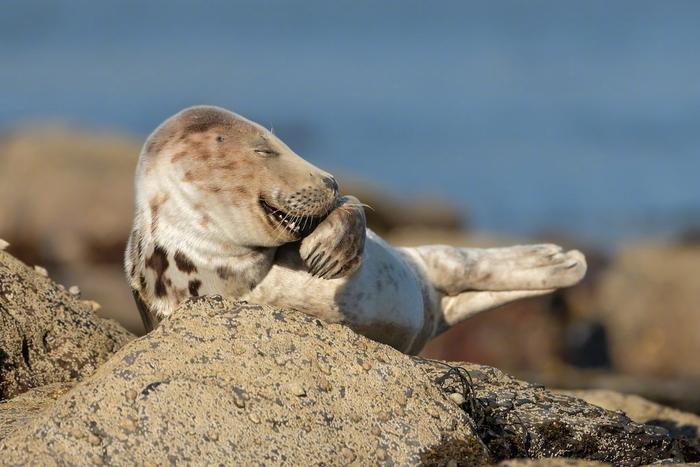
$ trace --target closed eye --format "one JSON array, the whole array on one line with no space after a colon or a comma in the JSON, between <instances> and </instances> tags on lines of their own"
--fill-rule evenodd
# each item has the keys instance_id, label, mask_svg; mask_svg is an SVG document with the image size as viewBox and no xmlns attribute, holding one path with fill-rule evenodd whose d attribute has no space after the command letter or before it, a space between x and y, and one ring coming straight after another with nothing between
<instances>
[{"instance_id":1,"label":"closed eye","mask_svg":"<svg viewBox=\"0 0 700 467\"><path fill-rule=\"evenodd\" d=\"M258 154L264 156L275 156L279 155L279 153L271 149L267 148L260 148L253 150Z\"/></svg>"}]
</instances>

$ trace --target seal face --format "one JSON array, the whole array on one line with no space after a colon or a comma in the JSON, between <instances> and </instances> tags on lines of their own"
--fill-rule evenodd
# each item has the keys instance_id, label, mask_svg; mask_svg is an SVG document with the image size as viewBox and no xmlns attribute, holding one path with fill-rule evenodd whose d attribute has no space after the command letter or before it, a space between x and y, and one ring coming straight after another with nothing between
<instances>
[{"instance_id":1,"label":"seal face","mask_svg":"<svg viewBox=\"0 0 700 467\"><path fill-rule=\"evenodd\" d=\"M362 204L353 196L340 196L336 179L298 156L276 136L261 126L227 110L207 105L185 109L160 125L147 139L140 155L135 178L135 216L125 255L126 274L148 331L189 297L218 294L302 311L326 320L344 323L367 336L407 352L417 352L430 337L474 314L520 298L548 293L557 288L576 284L585 274L585 260L579 252L565 252L553 245L536 245L484 250L457 248L441 245L394 249L367 229Z\"/></svg>"}]
</instances>

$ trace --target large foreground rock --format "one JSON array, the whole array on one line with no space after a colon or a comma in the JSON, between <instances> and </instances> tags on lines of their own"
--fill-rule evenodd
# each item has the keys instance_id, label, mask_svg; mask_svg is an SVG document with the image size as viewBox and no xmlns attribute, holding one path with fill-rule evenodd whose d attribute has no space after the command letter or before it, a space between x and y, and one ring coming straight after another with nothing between
<instances>
[{"instance_id":1,"label":"large foreground rock","mask_svg":"<svg viewBox=\"0 0 700 467\"><path fill-rule=\"evenodd\" d=\"M90 374L113 353L133 337L115 322L98 318L89 303L80 301L54 282L31 269L7 253L0 251L0 401L13 397L31 388L47 384L79 380Z\"/></svg>"},{"instance_id":2,"label":"large foreground rock","mask_svg":"<svg viewBox=\"0 0 700 467\"><path fill-rule=\"evenodd\" d=\"M295 465L360 463L417 464L423 461L440 462L456 459L477 465L487 461L486 449L471 428L468 416L444 395L407 356L359 336L343 326L326 324L305 315L213 299L191 302L152 333L126 346L89 378L32 421L8 436L0 447L0 455L6 464L36 464L101 462L122 465L177 462L247 464L288 462Z\"/></svg>"},{"instance_id":3,"label":"large foreground rock","mask_svg":"<svg viewBox=\"0 0 700 467\"><path fill-rule=\"evenodd\" d=\"M188 302L151 334L127 344L92 375L54 402L33 402L34 412L12 427L0 447L0 457L6 465L40 464L44 465L101 463L123 465L155 463L295 464L380 464L477 465L517 457L579 457L625 465L640 465L664 459L679 461L685 458L678 441L665 428L635 423L625 416L515 379L487 366L451 364L406 356L388 347L369 340L340 325L327 324L306 315L211 297ZM9 404L15 421L22 415L11 403L0 404L0 417Z\"/></svg>"}]
</instances>

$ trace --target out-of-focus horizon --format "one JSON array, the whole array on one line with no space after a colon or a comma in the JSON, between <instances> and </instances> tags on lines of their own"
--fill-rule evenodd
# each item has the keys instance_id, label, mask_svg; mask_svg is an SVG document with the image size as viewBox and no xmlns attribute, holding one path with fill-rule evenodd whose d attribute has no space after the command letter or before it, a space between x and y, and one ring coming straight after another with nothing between
<instances>
[{"instance_id":1,"label":"out-of-focus horizon","mask_svg":"<svg viewBox=\"0 0 700 467\"><path fill-rule=\"evenodd\" d=\"M699 3L691 2L600 1L564 3L554 1L402 2L247 1L55 2L36 0L4 2L0 19L0 90L0 128L6 131L30 122L61 121L75 126L128 132L143 137L170 114L188 105L205 103L226 107L271 127L301 155L326 169L355 175L401 193L440 195L462 211L476 228L519 235L555 230L605 246L629 238L677 234L700 223L700 108Z\"/></svg>"}]
</instances>

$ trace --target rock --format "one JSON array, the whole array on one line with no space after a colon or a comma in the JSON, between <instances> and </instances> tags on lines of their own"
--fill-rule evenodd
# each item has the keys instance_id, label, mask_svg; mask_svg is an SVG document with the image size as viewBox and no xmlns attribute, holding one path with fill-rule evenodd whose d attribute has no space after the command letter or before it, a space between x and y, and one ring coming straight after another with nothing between
<instances>
[{"instance_id":1,"label":"rock","mask_svg":"<svg viewBox=\"0 0 700 467\"><path fill-rule=\"evenodd\" d=\"M46 410L8 436L0 446L0 455L5 465L58 462L72 464L100 459L105 464L181 463L198 462L236 464L268 463L315 464L376 463L381 456L388 463L417 465L426 457L437 462L456 457L472 465L484 464L488 459L484 446L474 434L466 414L446 398L409 357L383 345L369 341L341 325L329 325L303 314L209 298L191 301L150 334L125 346L95 373ZM276 364L275 357L285 353L292 358L283 366ZM321 376L333 382L329 387L318 387ZM363 361L374 362L369 372L362 368ZM329 375L322 374L318 366L328 365Z\"/></svg>"},{"instance_id":2,"label":"rock","mask_svg":"<svg viewBox=\"0 0 700 467\"><path fill-rule=\"evenodd\" d=\"M690 413L684 412L658 404L635 395L621 393L609 390L568 390L558 392L576 397L603 408L613 411L622 411L633 420L640 423L664 426L671 431L675 430L688 436L700 437L700 416Z\"/></svg>"},{"instance_id":3,"label":"rock","mask_svg":"<svg viewBox=\"0 0 700 467\"><path fill-rule=\"evenodd\" d=\"M131 339L131 335L115 322L101 319L94 315L90 306L77 300L63 288L5 252L0 252L0 400L11 398L31 388L47 384L79 380L89 375L114 352Z\"/></svg>"},{"instance_id":4,"label":"rock","mask_svg":"<svg viewBox=\"0 0 700 467\"><path fill-rule=\"evenodd\" d=\"M636 423L623 414L609 411L573 397L548 391L542 386L519 381L491 367L465 363L451 364L423 359L423 364L430 368L434 380L447 393L462 392L466 398L465 410L474 421L477 433L487 447L493 459L562 457L578 458L611 463L615 465L640 465L667 459L676 461L693 460L700 455L700 449L688 445L684 437L674 436L662 427Z\"/></svg>"},{"instance_id":5,"label":"rock","mask_svg":"<svg viewBox=\"0 0 700 467\"><path fill-rule=\"evenodd\" d=\"M611 356L615 368L624 374L660 378L681 378L696 382L696 393L700 388L700 335L700 312L700 247L640 244L625 247L618 254L600 286L599 305L601 316L607 330Z\"/></svg>"},{"instance_id":6,"label":"rock","mask_svg":"<svg viewBox=\"0 0 700 467\"><path fill-rule=\"evenodd\" d=\"M75 385L72 381L67 383L54 383L39 387L33 388L11 399L0 402L0 441L9 434L29 421L36 415L53 404L55 400Z\"/></svg>"},{"instance_id":7,"label":"rock","mask_svg":"<svg viewBox=\"0 0 700 467\"><path fill-rule=\"evenodd\" d=\"M71 391L18 426L0 444L0 456L6 465L97 462L106 464L191 463L205 459L207 463L248 464L254 463L325 464L480 465L516 457L578 457L624 465L639 465L665 459L680 461L693 450L682 451L677 440L664 428L636 423L625 416L515 379L487 366L448 363L407 356L356 334L342 325L329 324L296 312L209 297L190 300L151 333L124 346L89 378L77 384ZM458 407L450 394L460 393L464 402ZM290 357L280 363L279 355Z\"/></svg>"},{"instance_id":8,"label":"rock","mask_svg":"<svg viewBox=\"0 0 700 467\"><path fill-rule=\"evenodd\" d=\"M0 141L0 197L4 201L0 210L0 236L12 244L11 251L30 264L82 263L121 259L131 223L133 174L141 142L124 136L85 132L62 127L28 127L4 135Z\"/></svg>"},{"instance_id":9,"label":"rock","mask_svg":"<svg viewBox=\"0 0 700 467\"><path fill-rule=\"evenodd\" d=\"M608 390L576 390L572 391L558 391L579 398L587 402L612 411L621 411L631 419L639 423L664 427L677 439L682 440L680 447L684 452L684 458L700 463L700 416L690 413L684 412L652 402L636 395L625 394Z\"/></svg>"},{"instance_id":10,"label":"rock","mask_svg":"<svg viewBox=\"0 0 700 467\"><path fill-rule=\"evenodd\" d=\"M500 467L598 467L609 466L612 464L579 459L551 458L544 458L540 459L513 459L501 462L497 465Z\"/></svg>"}]
</instances>

